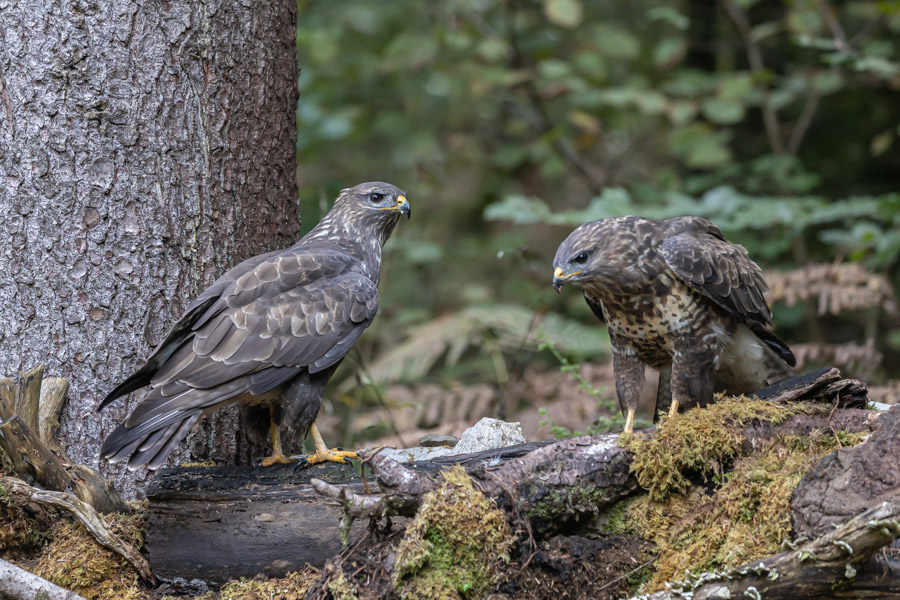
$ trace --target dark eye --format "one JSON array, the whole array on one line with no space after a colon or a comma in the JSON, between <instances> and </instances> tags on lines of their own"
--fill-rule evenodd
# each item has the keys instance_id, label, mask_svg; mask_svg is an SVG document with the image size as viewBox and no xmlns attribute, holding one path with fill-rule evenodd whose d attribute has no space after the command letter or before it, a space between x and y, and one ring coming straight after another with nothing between
<instances>
[{"instance_id":1,"label":"dark eye","mask_svg":"<svg viewBox=\"0 0 900 600\"><path fill-rule=\"evenodd\" d=\"M384 197L384 194L378 193L371 193L369 196L369 200L373 203L378 203L382 201Z\"/></svg>"},{"instance_id":2,"label":"dark eye","mask_svg":"<svg viewBox=\"0 0 900 600\"><path fill-rule=\"evenodd\" d=\"M586 262L588 258L588 254L585 252L581 252L574 257L571 262L578 264L582 264Z\"/></svg>"}]
</instances>

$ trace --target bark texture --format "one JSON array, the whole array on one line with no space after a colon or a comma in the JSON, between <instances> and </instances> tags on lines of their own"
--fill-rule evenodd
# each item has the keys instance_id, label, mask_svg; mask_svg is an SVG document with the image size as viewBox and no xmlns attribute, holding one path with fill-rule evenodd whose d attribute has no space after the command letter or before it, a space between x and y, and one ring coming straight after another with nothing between
<instances>
[{"instance_id":1,"label":"bark texture","mask_svg":"<svg viewBox=\"0 0 900 600\"><path fill-rule=\"evenodd\" d=\"M845 520L877 502L890 501L900 504L900 406L895 406L876 420L875 429L867 443L840 450L823 458L798 484L792 499L792 521L797 533L809 536L822 534Z\"/></svg>"},{"instance_id":2,"label":"bark texture","mask_svg":"<svg viewBox=\"0 0 900 600\"><path fill-rule=\"evenodd\" d=\"M137 367L194 296L232 265L248 256L292 244L298 230L295 172L296 103L295 2L250 3L228 0L158 2L115 0L105 2L0 0L0 217L5 225L0 231L0 374L13 374L43 361L47 374L72 380L60 430L72 461L96 466L100 441L125 415L131 404L120 401L99 415L93 409L114 384ZM235 408L207 419L196 436L175 453L174 460L211 458L233 463L240 452ZM104 464L100 467L126 492L135 493L135 477Z\"/></svg>"}]
</instances>

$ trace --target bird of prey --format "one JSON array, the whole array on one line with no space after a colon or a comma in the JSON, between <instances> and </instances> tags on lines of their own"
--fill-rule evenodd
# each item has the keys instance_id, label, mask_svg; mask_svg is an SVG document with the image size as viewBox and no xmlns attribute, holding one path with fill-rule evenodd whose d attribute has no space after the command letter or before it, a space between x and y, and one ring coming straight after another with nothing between
<instances>
[{"instance_id":1,"label":"bird of prey","mask_svg":"<svg viewBox=\"0 0 900 600\"><path fill-rule=\"evenodd\" d=\"M715 392L747 393L768 385L773 374L785 378L797 361L788 346L772 332L771 311L762 294L768 289L759 269L742 246L728 242L720 230L711 222L699 217L681 217L658 221L633 216L598 220L581 225L564 240L555 254L553 284L558 293L567 281L581 287L588 304L597 317L606 322L610 336L616 389L620 407L626 418L625 432L632 433L635 412L644 383L644 365L649 365L661 371L657 395L657 411L667 408L673 416L680 406L707 405Z\"/></svg>"},{"instance_id":2,"label":"bird of prey","mask_svg":"<svg viewBox=\"0 0 900 600\"><path fill-rule=\"evenodd\" d=\"M199 419L229 402L268 406L271 412L272 454L263 464L289 461L282 454L278 416L291 434L311 432L317 452L306 460L310 464L325 461L342 462L356 453L327 449L315 424L325 386L348 351L374 319L378 306L378 291L383 247L402 215L410 216L410 205L403 191L388 183L372 182L342 190L331 211L293 247L253 257L232 268L195 299L141 368L115 388L100 404L99 410L120 396L149 385L150 389L127 418L102 444L101 456L113 462L128 460L128 468L158 468Z\"/></svg>"}]
</instances>

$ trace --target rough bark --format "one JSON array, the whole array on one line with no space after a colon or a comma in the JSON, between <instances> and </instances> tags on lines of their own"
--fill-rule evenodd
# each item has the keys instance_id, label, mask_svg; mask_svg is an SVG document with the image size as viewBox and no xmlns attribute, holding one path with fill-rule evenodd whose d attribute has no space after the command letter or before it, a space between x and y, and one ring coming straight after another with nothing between
<instances>
[{"instance_id":1,"label":"rough bark","mask_svg":"<svg viewBox=\"0 0 900 600\"><path fill-rule=\"evenodd\" d=\"M106 392L141 363L187 303L217 276L243 258L292 243L298 229L295 174L296 101L295 2L248 3L232 0L154 2L117 0L96 3L73 0L0 0L0 220L0 374L11 374L34 364L46 363L46 374L70 378L71 386L60 428L73 461L97 467L98 444L133 404L120 401L100 415L92 412ZM235 408L206 420L199 433L175 454L174 461L190 456L233 463L239 453ZM134 494L134 475L103 465L123 489Z\"/></svg>"},{"instance_id":2,"label":"rough bark","mask_svg":"<svg viewBox=\"0 0 900 600\"><path fill-rule=\"evenodd\" d=\"M82 596L58 586L28 572L0 558L0 597L12 600L85 600Z\"/></svg>"},{"instance_id":3,"label":"rough bark","mask_svg":"<svg viewBox=\"0 0 900 600\"><path fill-rule=\"evenodd\" d=\"M798 534L818 535L876 502L889 501L900 503L900 406L896 406L876 420L874 432L865 444L840 450L823 458L798 484L792 499L792 517L794 527Z\"/></svg>"}]
</instances>

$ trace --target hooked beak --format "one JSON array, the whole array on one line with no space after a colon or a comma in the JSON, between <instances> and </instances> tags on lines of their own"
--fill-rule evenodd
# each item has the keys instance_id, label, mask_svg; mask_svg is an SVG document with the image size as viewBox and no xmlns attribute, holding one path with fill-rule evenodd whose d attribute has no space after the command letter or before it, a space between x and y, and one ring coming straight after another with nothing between
<instances>
[{"instance_id":1,"label":"hooked beak","mask_svg":"<svg viewBox=\"0 0 900 600\"><path fill-rule=\"evenodd\" d=\"M561 267L555 267L554 274L552 284L557 293L560 293L563 286L566 281L570 278L583 272L581 271L577 271L566 275Z\"/></svg>"},{"instance_id":2,"label":"hooked beak","mask_svg":"<svg viewBox=\"0 0 900 600\"><path fill-rule=\"evenodd\" d=\"M410 219L411 215L411 206L406 197L401 195L397 199L397 209L401 215L406 215L408 220Z\"/></svg>"}]
</instances>

